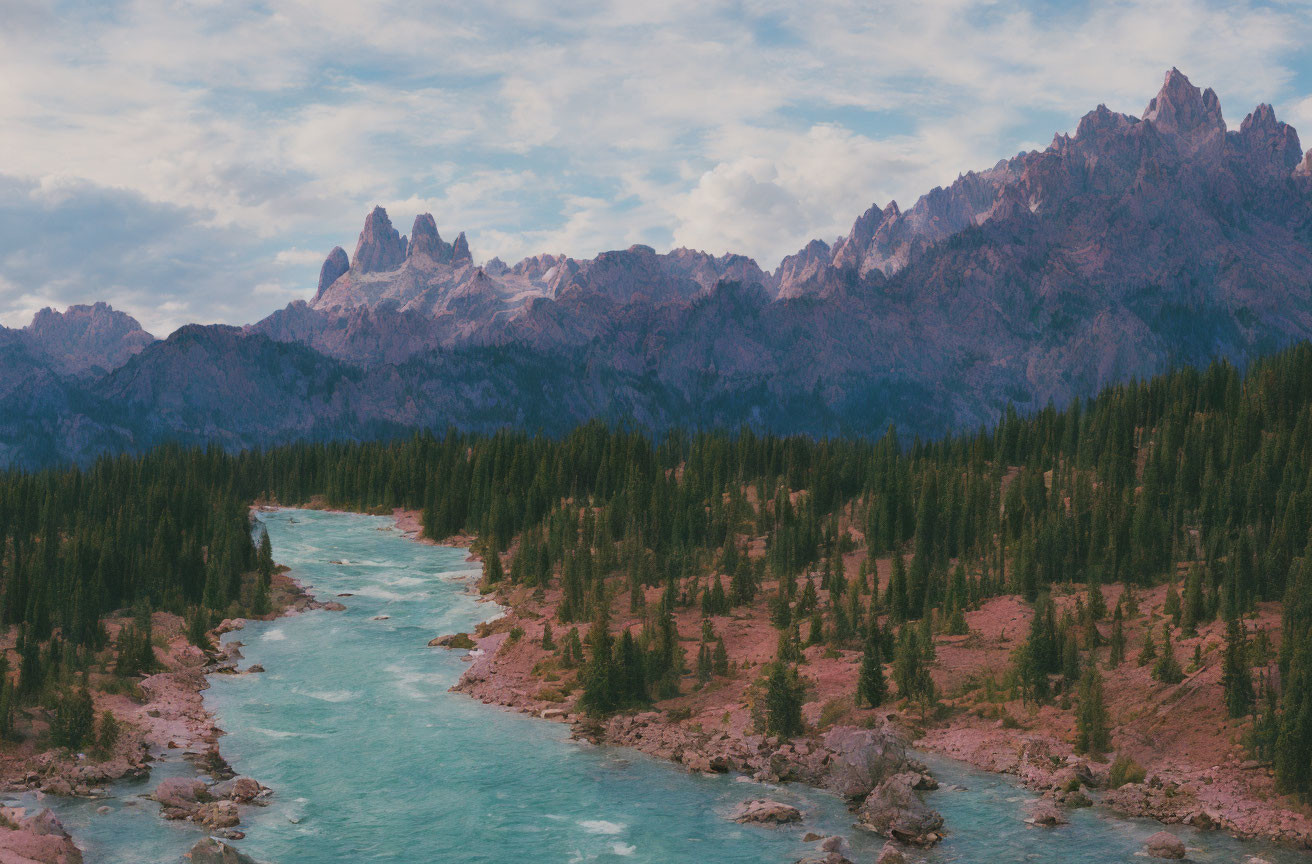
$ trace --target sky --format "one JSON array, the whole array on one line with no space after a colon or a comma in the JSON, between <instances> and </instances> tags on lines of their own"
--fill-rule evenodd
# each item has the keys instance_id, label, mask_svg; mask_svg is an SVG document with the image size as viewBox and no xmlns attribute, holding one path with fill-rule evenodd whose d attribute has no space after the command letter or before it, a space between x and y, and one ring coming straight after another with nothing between
<instances>
[{"instance_id":1,"label":"sky","mask_svg":"<svg viewBox=\"0 0 1312 864\"><path fill-rule=\"evenodd\" d=\"M871 204L911 204L921 193L1024 150L1042 148L1099 103L1138 116L1172 65L1216 92L1232 128L1261 101L1312 140L1312 1L1007 2L986 0L753 2L709 0L499 0L453 3L280 0L188 0L84 3L0 0L0 325L22 326L42 307L107 300L161 337L187 322L248 323L315 291L319 264L335 244L352 251L367 210L381 203L404 234L417 213L431 212L447 240L466 230L475 261L557 252L582 257L638 243L748 254L768 270L816 236L832 242Z\"/></svg>"}]
</instances>

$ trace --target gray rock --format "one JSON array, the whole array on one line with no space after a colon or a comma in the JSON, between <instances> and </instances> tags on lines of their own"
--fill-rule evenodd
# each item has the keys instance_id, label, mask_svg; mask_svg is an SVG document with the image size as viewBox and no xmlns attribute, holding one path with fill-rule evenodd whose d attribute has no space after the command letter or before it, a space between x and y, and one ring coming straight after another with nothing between
<instances>
[{"instance_id":1,"label":"gray rock","mask_svg":"<svg viewBox=\"0 0 1312 864\"><path fill-rule=\"evenodd\" d=\"M50 809L46 808L36 814L23 820L20 824L20 830L39 836L48 836L60 838L67 838L71 837Z\"/></svg>"},{"instance_id":2,"label":"gray rock","mask_svg":"<svg viewBox=\"0 0 1312 864\"><path fill-rule=\"evenodd\" d=\"M1177 836L1165 831L1159 831L1148 838L1144 845L1144 851L1151 857L1166 859L1184 859L1186 852L1184 844Z\"/></svg>"},{"instance_id":3,"label":"gray rock","mask_svg":"<svg viewBox=\"0 0 1312 864\"><path fill-rule=\"evenodd\" d=\"M932 845L942 838L943 817L924 803L916 792L915 787L920 775L912 772L903 772L887 779L868 795L857 810L860 824L883 836L911 844L925 846Z\"/></svg>"},{"instance_id":4,"label":"gray rock","mask_svg":"<svg viewBox=\"0 0 1312 864\"><path fill-rule=\"evenodd\" d=\"M225 799L245 803L254 799L267 789L253 779L248 777L237 777L215 784L209 788L209 794L216 799Z\"/></svg>"},{"instance_id":5,"label":"gray rock","mask_svg":"<svg viewBox=\"0 0 1312 864\"><path fill-rule=\"evenodd\" d=\"M737 807L731 816L734 821L741 823L764 824L775 825L801 821L802 813L795 807L779 802L766 799L756 799L745 802Z\"/></svg>"},{"instance_id":6,"label":"gray rock","mask_svg":"<svg viewBox=\"0 0 1312 864\"><path fill-rule=\"evenodd\" d=\"M1038 801L1030 808L1030 820L1031 824L1051 827L1068 823L1067 820L1060 808L1047 801Z\"/></svg>"},{"instance_id":7,"label":"gray rock","mask_svg":"<svg viewBox=\"0 0 1312 864\"><path fill-rule=\"evenodd\" d=\"M886 730L874 730L851 727L838 727L827 732L821 741L833 753L824 777L824 786L850 799L863 798L887 778L902 771L906 763L905 745L897 736Z\"/></svg>"},{"instance_id":8,"label":"gray rock","mask_svg":"<svg viewBox=\"0 0 1312 864\"><path fill-rule=\"evenodd\" d=\"M208 837L197 842L185 856L193 864L257 864L253 859L225 843Z\"/></svg>"},{"instance_id":9,"label":"gray rock","mask_svg":"<svg viewBox=\"0 0 1312 864\"><path fill-rule=\"evenodd\" d=\"M208 793L204 783L197 779L176 777L164 780L156 788L151 797L165 809L173 809L190 811L194 810L204 801L208 799Z\"/></svg>"},{"instance_id":10,"label":"gray rock","mask_svg":"<svg viewBox=\"0 0 1312 864\"><path fill-rule=\"evenodd\" d=\"M906 859L902 852L892 841L888 841L884 845L877 856L875 864L905 864Z\"/></svg>"},{"instance_id":11,"label":"gray rock","mask_svg":"<svg viewBox=\"0 0 1312 864\"><path fill-rule=\"evenodd\" d=\"M825 852L836 852L841 853L845 851L847 846L846 841L842 836L834 835L823 839L820 844L821 850Z\"/></svg>"}]
</instances>

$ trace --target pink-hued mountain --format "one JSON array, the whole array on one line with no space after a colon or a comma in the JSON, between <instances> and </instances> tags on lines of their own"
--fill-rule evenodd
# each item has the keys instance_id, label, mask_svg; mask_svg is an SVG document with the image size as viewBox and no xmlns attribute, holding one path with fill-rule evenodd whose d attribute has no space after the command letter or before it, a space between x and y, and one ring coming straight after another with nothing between
<instances>
[{"instance_id":1,"label":"pink-hued mountain","mask_svg":"<svg viewBox=\"0 0 1312 864\"><path fill-rule=\"evenodd\" d=\"M879 432L889 423L929 436L990 421L1011 403L1025 411L1091 394L1108 383L1221 357L1241 361L1312 334L1312 153L1302 154L1297 133L1262 104L1229 130L1215 93L1198 89L1174 68L1139 118L1098 107L1043 151L1025 153L931 191L904 210L894 203L872 205L834 245L814 239L768 274L749 258L679 249L662 254L642 245L585 259L546 254L508 266L495 259L478 266L463 235L447 244L427 213L402 237L381 207L369 214L351 259L338 247L327 257L312 301L298 302L245 329L191 328L151 347L97 383L97 395L115 407L126 447L172 438L240 446L304 436L360 435L418 427L526 425L556 430L592 416L659 427L750 424L788 433Z\"/></svg>"},{"instance_id":2,"label":"pink-hued mountain","mask_svg":"<svg viewBox=\"0 0 1312 864\"><path fill-rule=\"evenodd\" d=\"M50 308L41 309L23 332L33 349L48 358L57 371L67 374L89 374L100 373L117 368L155 341L155 337L145 331L136 320L126 313L116 311L102 301L91 305L74 305L62 313Z\"/></svg>"}]
</instances>

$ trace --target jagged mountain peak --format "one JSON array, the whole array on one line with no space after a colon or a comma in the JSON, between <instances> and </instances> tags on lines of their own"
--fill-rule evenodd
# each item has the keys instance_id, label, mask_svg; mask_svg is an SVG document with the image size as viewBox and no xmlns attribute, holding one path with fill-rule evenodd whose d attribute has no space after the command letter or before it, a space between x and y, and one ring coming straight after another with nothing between
<instances>
[{"instance_id":1,"label":"jagged mountain peak","mask_svg":"<svg viewBox=\"0 0 1312 864\"><path fill-rule=\"evenodd\" d=\"M383 272L397 269L406 259L407 242L393 226L385 208L376 205L366 218L352 261L352 269L360 273Z\"/></svg>"},{"instance_id":2,"label":"jagged mountain peak","mask_svg":"<svg viewBox=\"0 0 1312 864\"><path fill-rule=\"evenodd\" d=\"M130 314L114 310L108 303L98 302L91 305L74 305L61 312L49 307L41 309L21 332L26 341L36 354L43 357L61 374L76 375L118 368L155 340Z\"/></svg>"},{"instance_id":3,"label":"jagged mountain peak","mask_svg":"<svg viewBox=\"0 0 1312 864\"><path fill-rule=\"evenodd\" d=\"M339 278L350 270L350 262L342 246L335 246L330 252L322 265L315 298L316 300L321 297L330 286Z\"/></svg>"},{"instance_id":4,"label":"jagged mountain peak","mask_svg":"<svg viewBox=\"0 0 1312 864\"><path fill-rule=\"evenodd\" d=\"M1219 99L1213 89L1200 90L1177 68L1173 67L1167 73L1163 84L1157 95L1152 98L1143 112L1141 119L1153 122L1161 131L1179 133L1190 131L1200 126L1224 125L1221 114Z\"/></svg>"},{"instance_id":5,"label":"jagged mountain peak","mask_svg":"<svg viewBox=\"0 0 1312 864\"><path fill-rule=\"evenodd\" d=\"M1246 117L1232 139L1236 150L1246 155L1252 168L1286 174L1299 165L1303 155L1298 135L1295 129L1277 118L1271 105L1262 102Z\"/></svg>"},{"instance_id":6,"label":"jagged mountain peak","mask_svg":"<svg viewBox=\"0 0 1312 864\"><path fill-rule=\"evenodd\" d=\"M426 213L416 215L411 231L407 259L412 262L421 259L426 263L444 263L451 260L454 248L441 239L433 215Z\"/></svg>"},{"instance_id":7,"label":"jagged mountain peak","mask_svg":"<svg viewBox=\"0 0 1312 864\"><path fill-rule=\"evenodd\" d=\"M242 447L276 434L339 434L345 417L364 416L404 427L523 425L525 416L545 416L564 426L592 417L632 417L650 425L759 426L781 432L901 429L931 436L993 420L1011 404L1024 411L1090 394L1106 384L1219 357L1245 361L1288 341L1312 338L1312 155L1298 152L1297 134L1264 104L1233 131L1226 131L1217 98L1173 69L1142 119L1097 107L1047 149L1019 154L926 193L908 207L872 205L834 245L813 239L768 277L745 256L636 246L586 259L540 254L506 269L498 260L474 267L463 234L452 246L453 262L426 264L437 224L417 218L408 247L379 207L367 218L354 268L339 274L311 304L294 304L248 329L269 338L251 342L235 332L209 330L213 362L192 357L202 334L183 332L77 394L91 405L97 393L136 393L132 415L202 440ZM63 454L88 455L76 414L35 414ZM268 411L257 417L242 402L253 380L268 388ZM190 391L205 413L201 420L177 420ZM334 253L324 279L341 269L345 253ZM0 418L9 407L0 363ZM507 378L507 361L524 375ZM12 346L20 333L0 331Z\"/></svg>"},{"instance_id":8,"label":"jagged mountain peak","mask_svg":"<svg viewBox=\"0 0 1312 864\"><path fill-rule=\"evenodd\" d=\"M450 260L454 266L458 266L472 262L472 257L465 233L462 230L458 235L453 245Z\"/></svg>"},{"instance_id":9,"label":"jagged mountain peak","mask_svg":"<svg viewBox=\"0 0 1312 864\"><path fill-rule=\"evenodd\" d=\"M1193 85L1183 73L1173 67L1167 74L1161 90L1149 103L1142 115L1142 120L1150 122L1157 131L1169 137L1178 139L1177 147L1187 156L1200 155L1217 156L1223 146L1226 128L1217 94L1210 87L1203 91Z\"/></svg>"}]
</instances>

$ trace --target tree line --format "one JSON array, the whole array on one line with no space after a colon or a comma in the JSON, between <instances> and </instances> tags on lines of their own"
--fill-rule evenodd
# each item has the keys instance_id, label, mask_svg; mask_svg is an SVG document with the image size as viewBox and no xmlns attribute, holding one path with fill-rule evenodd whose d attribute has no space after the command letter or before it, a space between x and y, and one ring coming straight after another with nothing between
<instances>
[{"instance_id":1,"label":"tree line","mask_svg":"<svg viewBox=\"0 0 1312 864\"><path fill-rule=\"evenodd\" d=\"M876 436L817 439L740 431L672 432L660 437L590 422L559 438L523 432L421 434L391 441L310 443L239 453L166 447L140 456L104 458L87 468L0 474L0 623L13 627L44 680L68 684L107 646L101 618L114 611L168 609L200 622L256 608L270 562L261 553L246 510L251 501L310 502L363 511L402 507L420 510L426 535L471 534L489 556L488 581L562 588L558 627L579 646L586 703L602 713L676 692L683 675L713 675L718 636L705 632L695 664L682 657L673 611L694 605L709 617L764 597L779 635L779 659L763 683L785 733L798 692L795 664L801 645L821 643L865 651L860 698L869 703L886 696L882 665L891 660L898 692L928 700L934 633L962 631L965 612L995 595L1015 593L1036 605L1035 628L1015 664L1028 698L1046 699L1054 675L1091 704L1100 685L1089 659L1099 640L1089 630L1128 610L1101 608L1100 585L1148 587L1188 570L1177 594L1181 613L1151 636L1155 651L1202 623L1222 618L1230 633L1224 698L1232 713L1256 713L1254 747L1272 755L1282 789L1312 790L1312 485L1312 347L1301 344L1240 371L1224 362L1109 388L1096 397L1023 417L1008 410L995 426L934 441L902 441L894 428ZM1285 600L1277 673L1254 686L1241 619L1259 602ZM841 566L842 556L861 543L874 558L892 556L892 577L882 591L868 566L853 578ZM1049 591L1074 584L1088 588L1078 617L1050 614ZM609 633L610 602L622 595L644 623L637 633ZM37 698L18 668L14 700ZM764 538L765 556L749 555L748 538ZM568 630L591 624L586 647ZM1097 711L1090 711L1091 738L1097 743Z\"/></svg>"}]
</instances>

